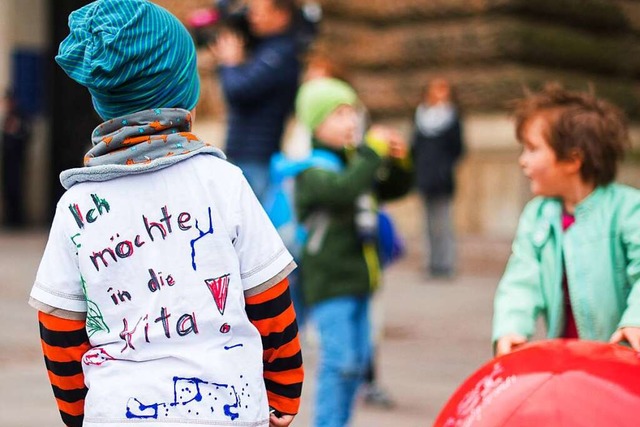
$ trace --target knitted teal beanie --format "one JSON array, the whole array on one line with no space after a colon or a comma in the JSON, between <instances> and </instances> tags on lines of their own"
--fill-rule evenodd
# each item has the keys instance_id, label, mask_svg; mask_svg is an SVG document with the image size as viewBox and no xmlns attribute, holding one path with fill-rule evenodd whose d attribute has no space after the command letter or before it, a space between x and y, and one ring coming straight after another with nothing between
<instances>
[{"instance_id":1,"label":"knitted teal beanie","mask_svg":"<svg viewBox=\"0 0 640 427\"><path fill-rule=\"evenodd\" d=\"M56 61L68 75L89 90L95 110L105 120L148 109L161 108L183 108L189 110L194 108L199 98L200 84L196 66L196 51L191 37L180 21L168 11L146 0L97 0L71 13L69 20L70 33L60 46Z\"/></svg>"},{"instance_id":2,"label":"knitted teal beanie","mask_svg":"<svg viewBox=\"0 0 640 427\"><path fill-rule=\"evenodd\" d=\"M354 90L346 83L340 80L333 78L317 78L309 81L303 84L299 89L296 99L296 115L299 121L304 125L312 132L340 105L350 105L355 106L358 102L357 96Z\"/></svg>"}]
</instances>

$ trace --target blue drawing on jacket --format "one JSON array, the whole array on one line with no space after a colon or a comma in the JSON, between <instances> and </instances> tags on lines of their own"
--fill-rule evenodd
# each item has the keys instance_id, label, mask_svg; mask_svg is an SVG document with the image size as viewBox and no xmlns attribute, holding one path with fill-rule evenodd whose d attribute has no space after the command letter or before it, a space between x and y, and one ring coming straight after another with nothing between
<instances>
[{"instance_id":1,"label":"blue drawing on jacket","mask_svg":"<svg viewBox=\"0 0 640 427\"><path fill-rule=\"evenodd\" d=\"M158 419L162 417L171 418L183 418L186 414L190 418L204 418L209 419L211 413L221 412L232 421L240 417L241 405L241 395L250 397L246 388L250 385L247 383L241 388L239 393L234 385L206 381L196 377L186 378L175 376L173 380L173 399L169 401L146 403L136 397L130 397L127 403L125 416L129 419ZM246 410L248 405L243 406Z\"/></svg>"}]
</instances>

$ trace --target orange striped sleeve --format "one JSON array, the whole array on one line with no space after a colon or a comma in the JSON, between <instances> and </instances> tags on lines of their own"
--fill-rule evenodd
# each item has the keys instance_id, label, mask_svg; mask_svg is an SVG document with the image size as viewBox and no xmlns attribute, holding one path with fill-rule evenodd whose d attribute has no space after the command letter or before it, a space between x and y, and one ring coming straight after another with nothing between
<instances>
[{"instance_id":1,"label":"orange striped sleeve","mask_svg":"<svg viewBox=\"0 0 640 427\"><path fill-rule=\"evenodd\" d=\"M42 348L48 375L63 422L70 427L81 427L83 422L84 406L84 401L87 391L84 380L81 362L82 356L90 347L89 339L86 332L84 321L64 319L38 311L38 316Z\"/></svg>"},{"instance_id":2,"label":"orange striped sleeve","mask_svg":"<svg viewBox=\"0 0 640 427\"><path fill-rule=\"evenodd\" d=\"M84 375L81 373L76 375L68 376L63 376L57 375L52 372L48 369L48 375L51 385L60 389L65 390L70 390L79 389L84 387Z\"/></svg>"},{"instance_id":3,"label":"orange striped sleeve","mask_svg":"<svg viewBox=\"0 0 640 427\"><path fill-rule=\"evenodd\" d=\"M264 378L274 381L278 381L284 384L294 384L300 381L300 372L296 369L290 369L292 370L277 372L264 372Z\"/></svg>"},{"instance_id":4,"label":"orange striped sleeve","mask_svg":"<svg viewBox=\"0 0 640 427\"><path fill-rule=\"evenodd\" d=\"M299 352L300 350L299 342L293 340L276 349L274 348L265 348L263 354L263 359L267 361L271 361L278 357L289 357L293 356Z\"/></svg>"},{"instance_id":5,"label":"orange striped sleeve","mask_svg":"<svg viewBox=\"0 0 640 427\"><path fill-rule=\"evenodd\" d=\"M276 409L283 414L296 414L299 409L300 403L300 398L290 398L274 392L267 390L267 396L270 406Z\"/></svg>"},{"instance_id":6,"label":"orange striped sleeve","mask_svg":"<svg viewBox=\"0 0 640 427\"><path fill-rule=\"evenodd\" d=\"M80 346L67 349L67 351L60 351L59 347L52 346L43 340L41 340L41 344L43 349L43 352L48 355L50 360L58 362L70 362L80 360L86 351L87 350Z\"/></svg>"},{"instance_id":7,"label":"orange striped sleeve","mask_svg":"<svg viewBox=\"0 0 640 427\"><path fill-rule=\"evenodd\" d=\"M270 406L284 414L296 414L299 408L302 385L304 375L297 323L289 291L288 280L285 279L274 286L259 294L246 298L246 309L249 319L260 332L263 346L264 378Z\"/></svg>"},{"instance_id":8,"label":"orange striped sleeve","mask_svg":"<svg viewBox=\"0 0 640 427\"><path fill-rule=\"evenodd\" d=\"M64 399L57 398L56 400L60 411L65 413L71 416L82 416L84 412L84 408L83 405L78 405L74 403L70 403L63 400ZM84 398L81 402L84 404Z\"/></svg>"},{"instance_id":9,"label":"orange striped sleeve","mask_svg":"<svg viewBox=\"0 0 640 427\"><path fill-rule=\"evenodd\" d=\"M270 327L271 332L282 332L290 325L296 320L296 314L293 305L291 305L276 317L270 317L265 319L257 320L253 322L254 326L259 330L265 330Z\"/></svg>"},{"instance_id":10,"label":"orange striped sleeve","mask_svg":"<svg viewBox=\"0 0 640 427\"><path fill-rule=\"evenodd\" d=\"M289 286L288 278L287 280L286 278L276 284L263 292L255 295L248 298L247 302L249 302L254 305L263 303L274 299L281 295Z\"/></svg>"}]
</instances>

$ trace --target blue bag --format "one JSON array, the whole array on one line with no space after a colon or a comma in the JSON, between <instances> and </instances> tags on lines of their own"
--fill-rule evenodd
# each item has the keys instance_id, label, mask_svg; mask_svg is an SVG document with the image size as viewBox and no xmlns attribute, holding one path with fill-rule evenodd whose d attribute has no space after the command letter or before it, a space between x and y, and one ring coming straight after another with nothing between
<instances>
[{"instance_id":1,"label":"blue bag","mask_svg":"<svg viewBox=\"0 0 640 427\"><path fill-rule=\"evenodd\" d=\"M307 237L307 232L304 226L298 222L295 210L294 195L295 180L298 175L309 168L316 167L333 171L340 171L343 166L341 159L335 154L329 151L320 149L313 149L310 156L303 159L290 159L281 153L277 153L272 156L270 163L270 182L265 196L264 209L280 235L285 245L294 258L299 259Z\"/></svg>"},{"instance_id":2,"label":"blue bag","mask_svg":"<svg viewBox=\"0 0 640 427\"><path fill-rule=\"evenodd\" d=\"M382 210L378 210L378 244L380 263L382 268L388 267L388 266L402 257L405 253L405 246L393 223L391 216Z\"/></svg>"}]
</instances>

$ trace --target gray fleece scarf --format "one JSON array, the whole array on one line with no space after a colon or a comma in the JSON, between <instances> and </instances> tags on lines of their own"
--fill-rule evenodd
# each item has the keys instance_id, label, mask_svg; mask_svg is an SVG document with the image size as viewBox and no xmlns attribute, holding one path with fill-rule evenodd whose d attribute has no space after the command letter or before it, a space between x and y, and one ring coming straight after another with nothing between
<instances>
[{"instance_id":1,"label":"gray fleece scarf","mask_svg":"<svg viewBox=\"0 0 640 427\"><path fill-rule=\"evenodd\" d=\"M207 153L225 159L226 157L222 151L201 141L191 133L191 114L187 110L174 108L164 108L142 111L107 121L96 127L92 134L92 147L84 157L84 167L65 170L60 175L61 184L67 189L79 182L92 181L105 181L122 176L159 170L198 154Z\"/></svg>"}]
</instances>

